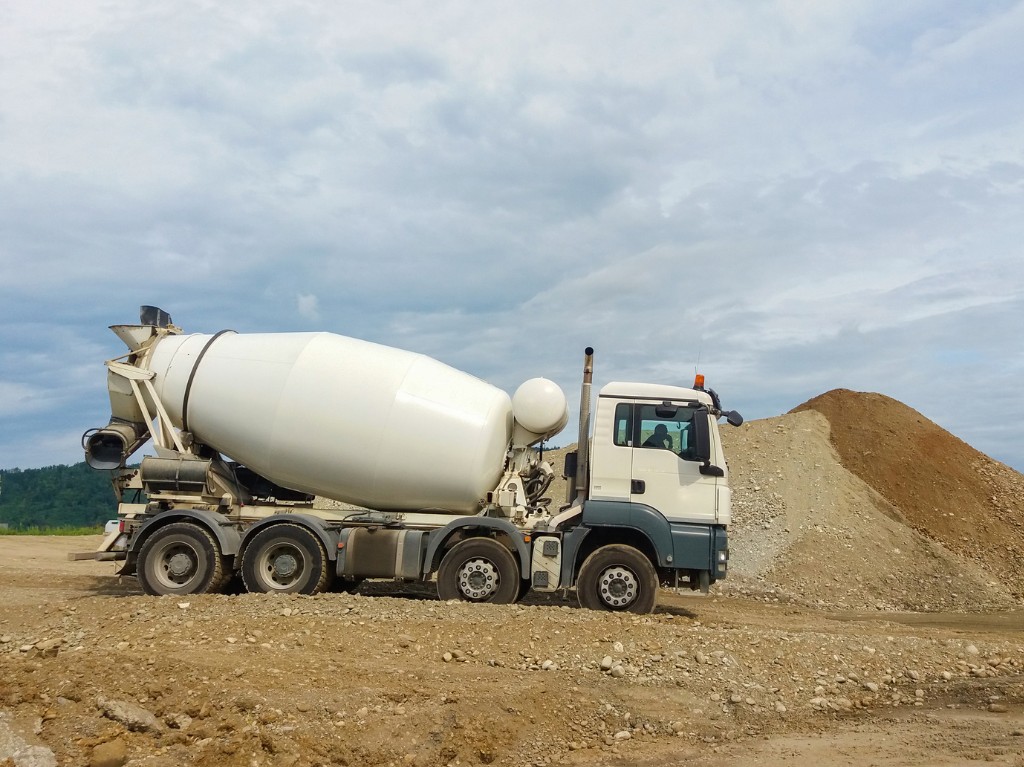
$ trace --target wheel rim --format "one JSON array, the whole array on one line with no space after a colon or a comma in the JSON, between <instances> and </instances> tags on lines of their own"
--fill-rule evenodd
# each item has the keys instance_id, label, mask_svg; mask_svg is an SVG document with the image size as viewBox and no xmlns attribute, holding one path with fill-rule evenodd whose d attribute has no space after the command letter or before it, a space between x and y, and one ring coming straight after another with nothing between
<instances>
[{"instance_id":1,"label":"wheel rim","mask_svg":"<svg viewBox=\"0 0 1024 767\"><path fill-rule=\"evenodd\" d=\"M639 594L639 582L632 571L622 566L614 566L603 571L598 580L598 593L602 601L610 607L615 608L623 608L635 601Z\"/></svg>"},{"instance_id":2,"label":"wheel rim","mask_svg":"<svg viewBox=\"0 0 1024 767\"><path fill-rule=\"evenodd\" d=\"M467 561L459 569L456 575L459 591L467 600L484 600L496 592L499 584L499 575L496 567L491 561L481 558L475 558Z\"/></svg>"},{"instance_id":3,"label":"wheel rim","mask_svg":"<svg viewBox=\"0 0 1024 767\"><path fill-rule=\"evenodd\" d=\"M179 589L195 578L201 567L200 553L192 546L182 541L172 541L164 545L160 550L156 558L157 564L154 574L157 580L164 587L170 589Z\"/></svg>"},{"instance_id":4,"label":"wheel rim","mask_svg":"<svg viewBox=\"0 0 1024 767\"><path fill-rule=\"evenodd\" d=\"M271 589L282 590L289 588L301 579L305 571L305 560L301 551L294 546L287 544L279 544L267 548L261 555L258 562L258 571L262 574L265 585Z\"/></svg>"}]
</instances>

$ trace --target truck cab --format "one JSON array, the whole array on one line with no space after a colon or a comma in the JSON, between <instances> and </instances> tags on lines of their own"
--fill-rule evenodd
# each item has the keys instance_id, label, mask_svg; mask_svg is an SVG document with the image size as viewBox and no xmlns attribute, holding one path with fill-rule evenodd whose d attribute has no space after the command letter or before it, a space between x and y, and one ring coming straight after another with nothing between
<instances>
[{"instance_id":1,"label":"truck cab","mask_svg":"<svg viewBox=\"0 0 1024 767\"><path fill-rule=\"evenodd\" d=\"M710 394L702 391L666 385L615 382L606 385L599 392L591 449L588 498L593 501L626 502L648 506L664 515L668 521L728 525L730 520L730 498L725 461L716 422L710 415L714 407ZM698 443L706 438L705 447Z\"/></svg>"},{"instance_id":2,"label":"truck cab","mask_svg":"<svg viewBox=\"0 0 1024 767\"><path fill-rule=\"evenodd\" d=\"M657 584L680 586L683 582L706 593L713 582L726 576L731 499L726 464L718 429L718 418L725 417L732 425L742 424L742 417L734 411L722 411L717 395L704 387L699 375L692 388L633 382L610 382L598 394L592 435L588 433L589 410L581 409L580 453L567 460L566 476L576 475L575 485L570 487L567 507L554 521L563 536L561 584L575 584L580 603L589 608L647 612L653 608ZM588 402L586 374L581 403ZM590 370L590 349L584 369Z\"/></svg>"}]
</instances>

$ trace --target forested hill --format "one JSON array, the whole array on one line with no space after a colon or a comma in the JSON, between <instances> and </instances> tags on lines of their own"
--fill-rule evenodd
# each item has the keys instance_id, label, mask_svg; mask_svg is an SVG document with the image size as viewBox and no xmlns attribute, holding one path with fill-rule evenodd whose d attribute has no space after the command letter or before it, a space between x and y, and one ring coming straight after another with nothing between
<instances>
[{"instance_id":1,"label":"forested hill","mask_svg":"<svg viewBox=\"0 0 1024 767\"><path fill-rule=\"evenodd\" d=\"M80 527L98 525L116 516L117 505L108 472L91 470L84 462L69 466L58 465L35 469L20 469L0 470L0 523L6 523L10 528L38 527Z\"/></svg>"}]
</instances>

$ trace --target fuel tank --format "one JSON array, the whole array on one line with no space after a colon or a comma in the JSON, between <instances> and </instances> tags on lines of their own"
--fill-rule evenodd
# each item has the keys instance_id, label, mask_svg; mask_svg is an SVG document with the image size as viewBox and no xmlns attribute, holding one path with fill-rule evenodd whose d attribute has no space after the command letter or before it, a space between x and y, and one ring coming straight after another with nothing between
<instances>
[{"instance_id":1,"label":"fuel tank","mask_svg":"<svg viewBox=\"0 0 1024 767\"><path fill-rule=\"evenodd\" d=\"M230 331L217 334L164 335L140 363L154 373L153 386L173 422L199 441L284 487L378 509L391 510L441 509L472 514L502 476L514 425L512 401L504 391L427 356L330 333L238 334Z\"/></svg>"}]
</instances>

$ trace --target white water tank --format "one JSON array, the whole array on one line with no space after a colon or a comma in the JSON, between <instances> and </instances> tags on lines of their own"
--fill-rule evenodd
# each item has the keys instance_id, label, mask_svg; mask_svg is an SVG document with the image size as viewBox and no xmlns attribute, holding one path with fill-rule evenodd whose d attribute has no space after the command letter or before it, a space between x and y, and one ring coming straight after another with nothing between
<instances>
[{"instance_id":1,"label":"white water tank","mask_svg":"<svg viewBox=\"0 0 1024 767\"><path fill-rule=\"evenodd\" d=\"M513 426L512 402L504 391L426 356L329 333L227 334L168 335L157 342L146 367L155 372L154 387L174 423L193 433L196 439L285 487L377 509L412 510L435 508L470 514L501 477Z\"/></svg>"}]
</instances>

